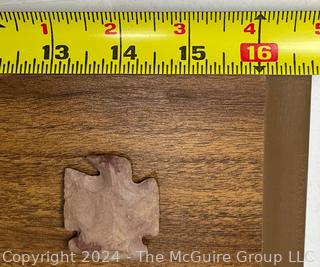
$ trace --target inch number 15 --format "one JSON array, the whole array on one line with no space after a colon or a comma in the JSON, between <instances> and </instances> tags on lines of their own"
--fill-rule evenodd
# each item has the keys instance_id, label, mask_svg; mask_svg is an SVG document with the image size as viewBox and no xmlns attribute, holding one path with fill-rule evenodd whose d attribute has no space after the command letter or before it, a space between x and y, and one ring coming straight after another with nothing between
<instances>
[{"instance_id":1,"label":"inch number 15","mask_svg":"<svg viewBox=\"0 0 320 267\"><path fill-rule=\"evenodd\" d=\"M191 51L192 55L192 59L195 60L204 60L206 58L206 54L204 48L205 50L205 46L192 46L192 50ZM181 51L181 60L187 60L187 46L182 46L178 49Z\"/></svg>"}]
</instances>

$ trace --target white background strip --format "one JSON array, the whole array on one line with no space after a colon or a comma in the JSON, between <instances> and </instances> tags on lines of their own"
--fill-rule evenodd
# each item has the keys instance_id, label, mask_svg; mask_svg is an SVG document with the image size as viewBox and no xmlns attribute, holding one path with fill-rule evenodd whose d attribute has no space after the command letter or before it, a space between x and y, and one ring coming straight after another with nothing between
<instances>
[{"instance_id":1,"label":"white background strip","mask_svg":"<svg viewBox=\"0 0 320 267\"><path fill-rule=\"evenodd\" d=\"M313 76L312 83L311 117L310 126L310 137L308 179L307 206L306 232L305 243L305 252L310 252L309 256L313 262L306 262L305 267L320 267L320 76Z\"/></svg>"}]
</instances>

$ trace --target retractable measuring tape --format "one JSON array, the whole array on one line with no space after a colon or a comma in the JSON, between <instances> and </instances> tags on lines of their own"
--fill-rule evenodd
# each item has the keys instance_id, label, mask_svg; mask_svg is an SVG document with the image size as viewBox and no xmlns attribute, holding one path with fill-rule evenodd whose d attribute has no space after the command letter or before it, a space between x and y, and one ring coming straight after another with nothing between
<instances>
[{"instance_id":1,"label":"retractable measuring tape","mask_svg":"<svg viewBox=\"0 0 320 267\"><path fill-rule=\"evenodd\" d=\"M5 74L260 74L283 75L304 75L319 74L320 60L320 11L281 11L277 12L0 12L0 73Z\"/></svg>"}]
</instances>

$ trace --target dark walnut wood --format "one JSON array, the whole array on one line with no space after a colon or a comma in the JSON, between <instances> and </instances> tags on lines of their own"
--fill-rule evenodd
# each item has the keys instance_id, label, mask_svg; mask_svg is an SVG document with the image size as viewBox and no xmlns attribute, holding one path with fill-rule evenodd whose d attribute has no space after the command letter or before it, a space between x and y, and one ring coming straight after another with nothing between
<instances>
[{"instance_id":1,"label":"dark walnut wood","mask_svg":"<svg viewBox=\"0 0 320 267\"><path fill-rule=\"evenodd\" d=\"M264 108L266 81L265 77L221 76L129 76L0 76L0 179L1 189L0 202L2 211L0 217L0 251L9 250L32 253L68 251L67 244L73 234L63 229L63 169L69 167L94 176L96 172L84 159L85 155L114 153L128 157L133 164L134 181L139 182L142 177L156 178L160 192L160 234L151 240L146 240L150 253L168 255L170 250L188 253L198 249L202 253L233 253L238 250L245 250L249 252L260 252L262 245L262 195L263 171ZM136 266L135 261L109 265Z\"/></svg>"}]
</instances>

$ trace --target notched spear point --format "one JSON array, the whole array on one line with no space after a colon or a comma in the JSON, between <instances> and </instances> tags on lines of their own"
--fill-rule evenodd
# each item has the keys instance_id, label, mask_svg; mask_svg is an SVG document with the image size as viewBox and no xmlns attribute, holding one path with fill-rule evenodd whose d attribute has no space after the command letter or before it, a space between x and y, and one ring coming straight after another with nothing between
<instances>
[{"instance_id":1,"label":"notched spear point","mask_svg":"<svg viewBox=\"0 0 320 267\"><path fill-rule=\"evenodd\" d=\"M87 157L91 164L99 171L99 175L91 176L73 169L66 168L64 176L64 196L65 200L64 207L64 223L67 230L74 231L78 234L69 241L69 249L73 252L82 255L86 252L90 253L96 260L109 261L121 259L127 259L138 260L148 253L148 248L143 242L142 237L155 237L159 232L159 189L155 179L149 178L140 183L134 183L132 179L132 168L131 163L127 158L114 155L93 155ZM117 253L116 258L112 256Z\"/></svg>"}]
</instances>

